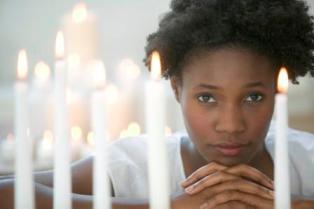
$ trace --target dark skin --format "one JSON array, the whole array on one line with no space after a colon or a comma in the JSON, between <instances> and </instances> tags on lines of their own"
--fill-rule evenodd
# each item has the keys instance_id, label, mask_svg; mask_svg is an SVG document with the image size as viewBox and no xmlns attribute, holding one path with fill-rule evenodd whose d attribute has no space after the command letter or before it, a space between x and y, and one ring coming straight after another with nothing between
<instances>
[{"instance_id":1,"label":"dark skin","mask_svg":"<svg viewBox=\"0 0 314 209\"><path fill-rule=\"evenodd\" d=\"M222 48L211 52L204 52L198 56L192 57L188 62L183 69L183 78L180 83L172 78L172 85L176 93L176 97L181 105L185 121L185 125L191 139L183 142L183 146L186 158L184 162L187 175L191 175L192 171L213 161L228 166L232 166L243 163L256 168L267 175L271 178L273 177L273 166L272 161L264 146L264 142L273 112L274 106L275 84L275 71L273 65L265 57L252 53L245 49ZM227 155L219 151L219 146L225 146L225 145L240 149L239 155L231 156Z\"/></svg>"},{"instance_id":2,"label":"dark skin","mask_svg":"<svg viewBox=\"0 0 314 209\"><path fill-rule=\"evenodd\" d=\"M183 188L194 188L183 193L174 194L171 199L171 209L197 209L202 208L231 209L245 209L249 208L264 209L273 208L273 193L272 178L273 168L272 161L264 146L264 139L267 132L273 110L275 89L274 82L274 69L268 60L264 57L245 49L236 49L222 48L211 52L201 53L185 62L181 79L172 78L171 83L178 101L181 105L188 133L191 139L181 141L183 163L186 176L190 176L182 184ZM72 166L73 209L87 209L92 208L92 157L76 163ZM36 202L37 208L47 209L52 208L52 195L53 173L49 172L35 174ZM0 181L0 195L1 209L13 208L13 180ZM124 199L113 197L113 209L148 209L147 200ZM301 201L294 203L295 209L305 209L314 205L313 201ZM198 84L210 84L220 88L213 89L202 86ZM228 149L219 147L221 143L228 144ZM263 99L259 96L263 93ZM248 83L252 84L245 87Z\"/></svg>"},{"instance_id":3,"label":"dark skin","mask_svg":"<svg viewBox=\"0 0 314 209\"><path fill-rule=\"evenodd\" d=\"M188 178L182 185L190 195L194 195L209 188L215 191L220 187L221 191L230 189L228 192L212 195L207 202L208 206L203 208L245 208L249 207L265 209L273 207L273 188L271 179L273 179L273 162L263 143L267 133L274 108L275 85L276 71L274 66L267 57L261 56L250 49L223 47L209 51L199 51L187 59L182 71L181 77L172 77L171 82L177 101L180 103L185 121L185 125L191 140L183 140L182 146L184 169ZM213 180L216 176L221 176L218 181ZM253 192L257 187L261 192ZM239 181L241 182L237 187L235 186ZM255 189L251 188L253 182ZM227 182L221 182L223 178ZM239 189L242 185L244 189Z\"/></svg>"}]
</instances>

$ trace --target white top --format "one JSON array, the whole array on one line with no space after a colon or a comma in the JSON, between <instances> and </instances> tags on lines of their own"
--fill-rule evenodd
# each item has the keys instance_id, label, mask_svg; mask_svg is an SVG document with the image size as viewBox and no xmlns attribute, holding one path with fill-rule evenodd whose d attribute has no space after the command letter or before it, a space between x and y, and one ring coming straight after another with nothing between
<instances>
[{"instance_id":1,"label":"white top","mask_svg":"<svg viewBox=\"0 0 314 209\"><path fill-rule=\"evenodd\" d=\"M145 199L148 198L148 192L147 151L147 136L143 135L138 137L121 139L113 143L110 148L109 175L112 182L115 194L116 197L133 198ZM290 128L288 134L289 147L290 167L291 193L296 196L310 197L314 198L314 135L309 133L298 131ZM186 177L184 171L181 155L180 145L181 139L188 136L186 132L178 132L167 138L167 148L170 170L171 193L182 191L180 184ZM266 147L272 158L274 158L274 144L275 134L272 128L270 128L265 141Z\"/></svg>"}]
</instances>

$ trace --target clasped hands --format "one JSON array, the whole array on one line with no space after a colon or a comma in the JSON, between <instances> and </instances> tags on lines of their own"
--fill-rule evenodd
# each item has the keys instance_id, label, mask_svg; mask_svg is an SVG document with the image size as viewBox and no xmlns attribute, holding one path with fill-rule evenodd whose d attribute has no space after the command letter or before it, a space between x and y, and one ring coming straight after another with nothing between
<instances>
[{"instance_id":1,"label":"clasped hands","mask_svg":"<svg viewBox=\"0 0 314 209\"><path fill-rule=\"evenodd\" d=\"M176 198L177 203L174 208L187 209L274 209L274 185L272 180L262 172L248 165L242 164L231 167L227 167L213 162L202 167L197 170L186 179L181 185L186 192ZM296 209L307 209L314 208L314 201L310 200L295 200L291 208Z\"/></svg>"},{"instance_id":2,"label":"clasped hands","mask_svg":"<svg viewBox=\"0 0 314 209\"><path fill-rule=\"evenodd\" d=\"M182 202L178 208L186 208L193 209L195 208L206 209L269 209L273 208L274 192L273 181L263 173L256 169L247 165L242 164L231 167L227 167L213 162L202 167L197 170L186 179L181 185L185 189L185 194L179 197L177 201Z\"/></svg>"}]
</instances>

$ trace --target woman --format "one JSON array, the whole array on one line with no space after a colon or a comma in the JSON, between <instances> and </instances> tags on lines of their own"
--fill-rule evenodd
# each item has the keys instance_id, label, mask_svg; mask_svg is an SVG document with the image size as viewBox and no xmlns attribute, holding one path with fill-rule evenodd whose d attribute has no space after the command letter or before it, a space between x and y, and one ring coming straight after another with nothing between
<instances>
[{"instance_id":1,"label":"woman","mask_svg":"<svg viewBox=\"0 0 314 209\"><path fill-rule=\"evenodd\" d=\"M146 49L147 55L146 61L149 65L151 53L156 49L161 54L164 76L170 79L174 94L182 109L186 131L175 134L167 139L169 163L171 167L171 174L172 209L196 209L200 208L233 209L251 208L262 209L273 208L274 195L273 188L273 163L274 133L271 127L271 120L274 108L274 98L276 91L276 78L281 67L287 67L291 81L297 84L297 77L302 76L314 69L314 38L313 17L308 14L308 8L302 0L172 0L171 11L165 14L156 32L149 36ZM110 152L109 172L112 188L114 209L130 208L147 209L148 185L146 143L148 139L144 136L129 139L119 140L111 145ZM290 172L294 208L314 208L314 162L310 157L314 150L314 135L294 130L289 130L290 157L291 161ZM92 157L73 165L73 208L91 208L92 180L91 174ZM51 208L52 197L51 192L52 181L51 172L36 174L36 194L38 208ZM8 209L12 200L12 179L2 183L0 201L6 203Z\"/></svg>"}]
</instances>

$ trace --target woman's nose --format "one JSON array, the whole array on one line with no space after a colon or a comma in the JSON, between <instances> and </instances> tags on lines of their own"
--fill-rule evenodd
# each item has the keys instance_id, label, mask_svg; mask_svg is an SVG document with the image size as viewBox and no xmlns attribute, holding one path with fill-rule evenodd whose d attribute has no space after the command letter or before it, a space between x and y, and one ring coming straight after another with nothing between
<instances>
[{"instance_id":1,"label":"woman's nose","mask_svg":"<svg viewBox=\"0 0 314 209\"><path fill-rule=\"evenodd\" d=\"M222 132L230 134L233 134L243 132L245 129L245 122L241 109L230 105L225 107L224 107L220 110L215 129L218 132Z\"/></svg>"}]
</instances>

